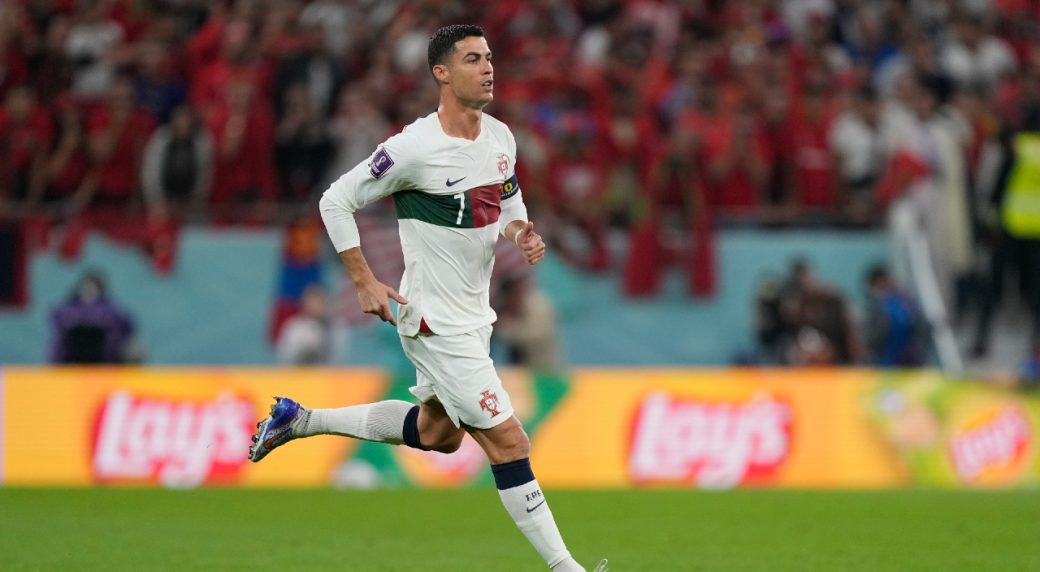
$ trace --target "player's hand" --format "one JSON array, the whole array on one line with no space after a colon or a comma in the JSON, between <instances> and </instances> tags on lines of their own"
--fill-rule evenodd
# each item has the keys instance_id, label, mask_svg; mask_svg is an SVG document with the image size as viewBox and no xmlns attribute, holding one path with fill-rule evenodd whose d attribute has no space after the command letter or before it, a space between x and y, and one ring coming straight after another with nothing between
<instances>
[{"instance_id":1,"label":"player's hand","mask_svg":"<svg viewBox=\"0 0 1040 572\"><path fill-rule=\"evenodd\" d=\"M515 238L515 241L529 265L534 265L544 258L546 247L542 237L534 231L534 225L533 221L528 221L525 227L518 232Z\"/></svg>"},{"instance_id":2,"label":"player's hand","mask_svg":"<svg viewBox=\"0 0 1040 572\"><path fill-rule=\"evenodd\" d=\"M358 285L358 297L361 308L365 313L372 314L384 321L396 326L397 322L389 305L389 299L393 299L402 305L409 304L407 300L392 288L374 279Z\"/></svg>"}]
</instances>

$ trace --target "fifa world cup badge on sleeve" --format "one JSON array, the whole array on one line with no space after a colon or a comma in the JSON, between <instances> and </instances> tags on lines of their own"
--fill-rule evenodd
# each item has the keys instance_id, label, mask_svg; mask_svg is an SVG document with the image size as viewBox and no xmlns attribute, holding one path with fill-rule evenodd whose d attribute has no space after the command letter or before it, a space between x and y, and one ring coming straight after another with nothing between
<instances>
[{"instance_id":1,"label":"fifa world cup badge on sleeve","mask_svg":"<svg viewBox=\"0 0 1040 572\"><path fill-rule=\"evenodd\" d=\"M394 162L384 147L380 147L373 157L369 165L372 176L377 179L384 175L394 164Z\"/></svg>"}]
</instances>

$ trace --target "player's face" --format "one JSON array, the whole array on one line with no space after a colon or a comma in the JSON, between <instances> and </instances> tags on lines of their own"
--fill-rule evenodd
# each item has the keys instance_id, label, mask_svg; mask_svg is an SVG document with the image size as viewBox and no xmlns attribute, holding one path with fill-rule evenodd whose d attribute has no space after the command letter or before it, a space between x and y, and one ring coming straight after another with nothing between
<instances>
[{"instance_id":1,"label":"player's face","mask_svg":"<svg viewBox=\"0 0 1040 572\"><path fill-rule=\"evenodd\" d=\"M481 37L471 36L459 41L455 44L456 51L452 54L450 69L450 86L455 97L468 107L482 108L493 100L493 67L491 61L492 55L485 38Z\"/></svg>"}]
</instances>

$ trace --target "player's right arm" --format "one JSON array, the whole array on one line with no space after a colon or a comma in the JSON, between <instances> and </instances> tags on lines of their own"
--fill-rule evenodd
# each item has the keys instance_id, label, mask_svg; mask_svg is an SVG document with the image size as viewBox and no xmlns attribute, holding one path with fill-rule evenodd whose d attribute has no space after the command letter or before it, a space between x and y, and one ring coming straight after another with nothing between
<instances>
[{"instance_id":1,"label":"player's right arm","mask_svg":"<svg viewBox=\"0 0 1040 572\"><path fill-rule=\"evenodd\" d=\"M354 215L356 211L395 192L409 187L410 167L403 140L406 136L402 134L393 137L380 146L367 162L358 165L335 181L324 193L319 203L321 216L331 239L341 259L357 289L360 305L363 311L377 316L384 321L397 325L389 304L390 297L402 304L408 304L406 300L391 287L379 281L373 274L362 253L360 237Z\"/></svg>"}]
</instances>

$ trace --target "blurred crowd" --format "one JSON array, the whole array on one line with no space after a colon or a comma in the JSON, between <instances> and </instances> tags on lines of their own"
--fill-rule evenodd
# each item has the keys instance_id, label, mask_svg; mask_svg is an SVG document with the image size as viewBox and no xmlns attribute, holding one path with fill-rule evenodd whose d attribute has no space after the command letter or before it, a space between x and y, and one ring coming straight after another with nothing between
<instances>
[{"instance_id":1,"label":"blurred crowd","mask_svg":"<svg viewBox=\"0 0 1040 572\"><path fill-rule=\"evenodd\" d=\"M856 304L837 288L823 280L805 259L797 259L791 262L787 277L766 279L759 286L754 308L758 348L756 354L746 357L746 361L759 365L825 366L862 364L890 368L908 368L924 366L931 358L930 325L920 305L913 296L898 286L884 264L872 267L864 278L865 303Z\"/></svg>"},{"instance_id":2,"label":"blurred crowd","mask_svg":"<svg viewBox=\"0 0 1040 572\"><path fill-rule=\"evenodd\" d=\"M44 235L59 227L61 253L74 257L89 228L144 246L160 270L169 268L181 224L270 225L313 215L315 198L338 176L366 158L385 137L435 108L437 93L425 60L430 33L445 23L471 22L483 25L495 55L496 93L490 112L509 124L518 141L518 172L528 206L555 251L583 271L620 271L627 295L657 293L664 268L683 267L694 295L710 295L714 289L713 230L721 226L889 228L895 239L924 240L940 295L953 313L973 299L984 300L977 349L981 352L1005 266L1016 266L1032 309L1040 314L1040 285L1030 283L1030 269L1040 268L1036 237L1009 236L1000 215L1015 133L1040 129L1040 6L1023 0L597 0L496 2L359 0L8 0L0 5L0 204ZM892 270L898 282L910 280L915 257L896 252ZM625 236L625 248L616 249L612 237Z\"/></svg>"}]
</instances>

